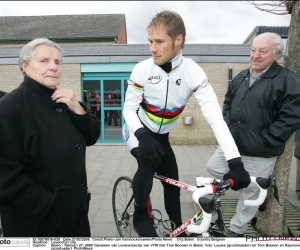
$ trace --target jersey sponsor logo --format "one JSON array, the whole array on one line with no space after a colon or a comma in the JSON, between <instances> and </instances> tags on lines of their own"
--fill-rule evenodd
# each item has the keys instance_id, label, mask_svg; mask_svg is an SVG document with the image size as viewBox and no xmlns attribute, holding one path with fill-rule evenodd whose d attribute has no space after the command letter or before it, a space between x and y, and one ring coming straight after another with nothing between
<instances>
[{"instance_id":1,"label":"jersey sponsor logo","mask_svg":"<svg viewBox=\"0 0 300 250\"><path fill-rule=\"evenodd\" d=\"M208 84L208 79L205 79L200 85L202 88L207 86Z\"/></svg>"},{"instance_id":2,"label":"jersey sponsor logo","mask_svg":"<svg viewBox=\"0 0 300 250\"><path fill-rule=\"evenodd\" d=\"M162 77L160 76L152 76L148 77L147 83L152 84L158 84L162 79Z\"/></svg>"},{"instance_id":3,"label":"jersey sponsor logo","mask_svg":"<svg viewBox=\"0 0 300 250\"><path fill-rule=\"evenodd\" d=\"M176 83L179 87L181 83L181 79L177 79L176 82Z\"/></svg>"}]
</instances>

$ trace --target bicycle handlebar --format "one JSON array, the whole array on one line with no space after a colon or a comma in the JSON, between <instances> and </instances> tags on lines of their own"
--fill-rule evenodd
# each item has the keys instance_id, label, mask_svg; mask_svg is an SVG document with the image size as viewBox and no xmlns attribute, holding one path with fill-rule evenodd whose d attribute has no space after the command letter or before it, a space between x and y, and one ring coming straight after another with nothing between
<instances>
[{"instance_id":1,"label":"bicycle handlebar","mask_svg":"<svg viewBox=\"0 0 300 250\"><path fill-rule=\"evenodd\" d=\"M211 194L225 190L232 186L232 182L228 180L222 181L215 179L209 178L197 177L196 180L197 186L203 186L205 187L199 188L193 192L193 200L197 203L199 203L199 198L206 195ZM263 185L259 182L257 182L257 177L250 176L251 182L256 184L260 191L259 196L256 200L245 200L244 203L247 206L257 206L261 205L264 201L267 195L267 189L270 185L270 183L266 186L260 186ZM260 179L269 180L269 179L260 178Z\"/></svg>"},{"instance_id":2,"label":"bicycle handlebar","mask_svg":"<svg viewBox=\"0 0 300 250\"><path fill-rule=\"evenodd\" d=\"M258 198L255 200L245 200L244 203L245 206L260 206L264 201L267 195L267 189L265 189L261 187L260 186L256 180L256 177L254 177L250 176L251 182L252 183L258 184L257 185L260 190L260 192Z\"/></svg>"},{"instance_id":3,"label":"bicycle handlebar","mask_svg":"<svg viewBox=\"0 0 300 250\"><path fill-rule=\"evenodd\" d=\"M205 212L203 206L201 206L201 198L204 204L203 197L209 194L221 193L230 188L233 183L231 180L220 181L216 179L210 178L196 177L196 183L197 187L202 187L197 189L193 193L193 200L202 207L203 218L200 225L190 225L186 228L188 233L194 233L201 234L207 232L211 222L212 214L215 210L212 206L208 209L209 206L205 206ZM271 174L267 179L263 178L250 176L251 182L256 184L260 190L258 198L255 200L245 200L244 203L247 206L257 206L261 205L264 201L267 195L267 188L271 186L275 189L274 195L280 206L281 204L279 201L277 188L275 178ZM212 205L209 200L208 202L205 202L205 205Z\"/></svg>"}]
</instances>

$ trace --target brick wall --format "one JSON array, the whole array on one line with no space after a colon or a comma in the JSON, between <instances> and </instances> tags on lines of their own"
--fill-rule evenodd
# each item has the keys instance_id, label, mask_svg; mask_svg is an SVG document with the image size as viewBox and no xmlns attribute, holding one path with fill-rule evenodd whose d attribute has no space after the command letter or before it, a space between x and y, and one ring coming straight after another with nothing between
<instances>
[{"instance_id":1,"label":"brick wall","mask_svg":"<svg viewBox=\"0 0 300 250\"><path fill-rule=\"evenodd\" d=\"M19 69L20 68L16 65L0 65L0 90L7 92L11 91L19 86L23 79L23 75ZM60 86L61 87L65 87L72 88L75 92L76 96L80 101L82 98L81 90L82 92L81 81L80 64L63 64L63 69L62 80Z\"/></svg>"},{"instance_id":2,"label":"brick wall","mask_svg":"<svg viewBox=\"0 0 300 250\"><path fill-rule=\"evenodd\" d=\"M20 70L18 65L0 65L0 90L7 92L9 92L19 86L23 79L23 75Z\"/></svg>"},{"instance_id":3,"label":"brick wall","mask_svg":"<svg viewBox=\"0 0 300 250\"><path fill-rule=\"evenodd\" d=\"M126 25L125 18L122 24L118 38L118 44L127 44L127 34Z\"/></svg>"},{"instance_id":4,"label":"brick wall","mask_svg":"<svg viewBox=\"0 0 300 250\"><path fill-rule=\"evenodd\" d=\"M60 83L60 88L63 87L69 88L73 89L78 100L83 101L82 98L82 84L81 79L80 64L63 64L63 71L61 85Z\"/></svg>"}]
</instances>

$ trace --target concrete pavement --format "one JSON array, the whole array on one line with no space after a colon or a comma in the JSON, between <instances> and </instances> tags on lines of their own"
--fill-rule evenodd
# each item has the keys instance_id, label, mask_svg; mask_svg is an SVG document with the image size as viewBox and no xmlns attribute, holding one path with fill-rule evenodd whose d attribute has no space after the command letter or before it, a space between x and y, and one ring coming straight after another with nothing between
<instances>
[{"instance_id":1,"label":"concrete pavement","mask_svg":"<svg viewBox=\"0 0 300 250\"><path fill-rule=\"evenodd\" d=\"M137 168L137 164L134 158L128 151L125 145L113 145L109 144L105 145L101 144L87 148L87 166L89 190L92 194L92 199L90 205L89 217L91 225L91 231L92 237L120 237L114 221L112 209L112 190L116 179L123 175L132 178ZM180 181L191 185L195 185L195 176L213 177L206 171L205 165L216 149L216 145L201 146L195 145L173 145L172 147L175 153L179 169L179 173ZM168 219L164 210L163 191L160 181L155 179L151 195L152 207L159 210L163 213L163 219ZM185 221L195 214L195 208L191 198L191 192L181 189L181 204L183 221ZM293 156L289 181L288 200L292 203L300 208L300 203L295 193L295 184L296 162ZM233 199L239 197L239 192L229 191L221 198L226 199Z\"/></svg>"}]
</instances>

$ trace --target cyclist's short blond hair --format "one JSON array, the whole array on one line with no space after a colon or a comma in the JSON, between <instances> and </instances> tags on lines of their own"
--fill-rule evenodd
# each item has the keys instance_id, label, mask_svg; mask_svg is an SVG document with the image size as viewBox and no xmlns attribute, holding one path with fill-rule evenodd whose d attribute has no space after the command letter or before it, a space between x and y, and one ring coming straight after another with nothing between
<instances>
[{"instance_id":1,"label":"cyclist's short blond hair","mask_svg":"<svg viewBox=\"0 0 300 250\"><path fill-rule=\"evenodd\" d=\"M181 47L184 48L185 39L186 33L184 22L181 16L177 13L173 11L168 10L164 10L156 14L152 19L149 24L147 28L148 32L150 28L159 26L161 25L166 28L167 32L168 35L174 40L180 34L184 35L183 36L183 42Z\"/></svg>"}]
</instances>

